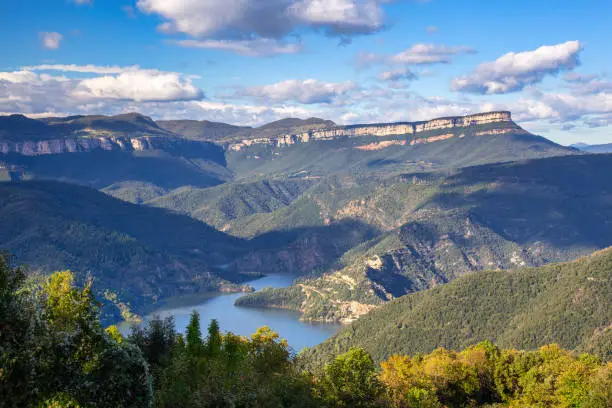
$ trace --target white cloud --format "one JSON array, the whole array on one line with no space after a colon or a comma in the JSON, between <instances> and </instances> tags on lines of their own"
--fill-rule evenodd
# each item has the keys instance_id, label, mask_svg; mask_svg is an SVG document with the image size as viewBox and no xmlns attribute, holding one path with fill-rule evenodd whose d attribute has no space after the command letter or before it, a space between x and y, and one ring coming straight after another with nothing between
<instances>
[{"instance_id":1,"label":"white cloud","mask_svg":"<svg viewBox=\"0 0 612 408\"><path fill-rule=\"evenodd\" d=\"M394 65L419 65L444 64L452 62L453 57L463 54L471 54L476 52L473 48L465 46L450 46L431 44L424 44L416 44L402 52L392 55L360 52L356 58L356 65L359 67L367 67L375 64Z\"/></svg>"},{"instance_id":2,"label":"white cloud","mask_svg":"<svg viewBox=\"0 0 612 408\"><path fill-rule=\"evenodd\" d=\"M58 49L63 38L61 34L57 32L41 32L39 34L43 48L47 49L52 50Z\"/></svg>"},{"instance_id":3,"label":"white cloud","mask_svg":"<svg viewBox=\"0 0 612 408\"><path fill-rule=\"evenodd\" d=\"M383 12L378 2L373 0L357 1L359 0L303 0L294 4L289 8L290 14L307 25L325 30L328 35L332 35L343 36L357 34L367 34L379 31L384 27L384 17Z\"/></svg>"},{"instance_id":4,"label":"white cloud","mask_svg":"<svg viewBox=\"0 0 612 408\"><path fill-rule=\"evenodd\" d=\"M22 71L6 72L0 72L0 82L17 83L17 84L24 83L30 83L34 81L38 80L38 75L32 72L27 70Z\"/></svg>"},{"instance_id":5,"label":"white cloud","mask_svg":"<svg viewBox=\"0 0 612 408\"><path fill-rule=\"evenodd\" d=\"M174 42L183 47L225 50L248 56L269 56L281 54L292 54L301 51L301 44L291 43L286 43L273 39L259 38L251 40L192 40L181 40Z\"/></svg>"},{"instance_id":6,"label":"white cloud","mask_svg":"<svg viewBox=\"0 0 612 408\"><path fill-rule=\"evenodd\" d=\"M93 0L74 0L72 1L78 5L89 5L93 4Z\"/></svg>"},{"instance_id":7,"label":"white cloud","mask_svg":"<svg viewBox=\"0 0 612 408\"><path fill-rule=\"evenodd\" d=\"M388 71L384 71L379 74L378 78L383 81L391 81L410 80L414 80L418 76L409 69L404 67Z\"/></svg>"},{"instance_id":8,"label":"white cloud","mask_svg":"<svg viewBox=\"0 0 612 408\"><path fill-rule=\"evenodd\" d=\"M382 4L388 0L271 0L261 1L239 0L138 0L137 8L144 13L158 15L165 21L157 28L164 33L183 33L191 37L192 42L178 41L178 45L225 49L247 55L270 55L275 49L279 53L296 52L299 48L282 44L287 43L287 38L307 30L322 32L328 36L340 37L346 39L352 36L376 33L385 27L385 20ZM270 48L270 52L245 51L245 47L259 46L261 40L268 40L268 46L275 40L281 40L276 48Z\"/></svg>"},{"instance_id":9,"label":"white cloud","mask_svg":"<svg viewBox=\"0 0 612 408\"><path fill-rule=\"evenodd\" d=\"M519 91L526 87L541 82L547 75L555 75L562 71L570 70L579 65L579 54L584 46L578 41L568 41L568 42L551 46L543 46L533 51L517 53L510 52L494 61L481 64L469 75L456 78L452 81L452 89L456 91L481 94L500 94Z\"/></svg>"},{"instance_id":10,"label":"white cloud","mask_svg":"<svg viewBox=\"0 0 612 408\"><path fill-rule=\"evenodd\" d=\"M90 64L86 65L64 64L42 64L44 65L28 66L22 67L22 70L33 71L54 71L69 72L82 73L105 74L119 74L125 72L138 71L141 69L138 65L125 67L113 66L98 66Z\"/></svg>"},{"instance_id":11,"label":"white cloud","mask_svg":"<svg viewBox=\"0 0 612 408\"><path fill-rule=\"evenodd\" d=\"M296 80L292 79L264 86L247 87L238 91L237 95L254 97L273 102L285 102L292 101L304 104L332 103L336 98L347 94L358 89L358 87L354 82L350 81L340 83L324 82L312 79L302 80Z\"/></svg>"},{"instance_id":12,"label":"white cloud","mask_svg":"<svg viewBox=\"0 0 612 408\"><path fill-rule=\"evenodd\" d=\"M183 77L180 74L153 70L145 71L124 72L114 76L104 76L81 80L72 95L84 99L111 99L141 101L162 101L195 100L202 99L204 95L201 90L191 83L191 79Z\"/></svg>"},{"instance_id":13,"label":"white cloud","mask_svg":"<svg viewBox=\"0 0 612 408\"><path fill-rule=\"evenodd\" d=\"M567 82L567 86L571 89L573 93L583 95L602 93L603 92L612 93L612 81L606 80L603 75L592 74L586 75L574 72L569 72L562 78Z\"/></svg>"},{"instance_id":14,"label":"white cloud","mask_svg":"<svg viewBox=\"0 0 612 408\"><path fill-rule=\"evenodd\" d=\"M430 44L415 44L409 49L391 57L391 61L394 63L414 65L420 65L440 63L450 63L453 56L461 54L468 54L476 52L473 48L462 46L449 47L449 46Z\"/></svg>"},{"instance_id":15,"label":"white cloud","mask_svg":"<svg viewBox=\"0 0 612 408\"><path fill-rule=\"evenodd\" d=\"M46 72L36 71L52 71L51 66L29 67L32 69L10 72L0 72L0 111L5 112L36 114L64 112L70 112L74 114L102 113L110 111L121 105L135 102L162 101L166 103L175 101L198 100L203 99L203 92L192 83L190 77L177 73L138 69L134 67L98 67L90 65L81 66L71 65L52 66L58 71L85 72L89 74L103 73L85 78L69 78L63 75L52 75ZM109 72L119 72L114 75Z\"/></svg>"}]
</instances>

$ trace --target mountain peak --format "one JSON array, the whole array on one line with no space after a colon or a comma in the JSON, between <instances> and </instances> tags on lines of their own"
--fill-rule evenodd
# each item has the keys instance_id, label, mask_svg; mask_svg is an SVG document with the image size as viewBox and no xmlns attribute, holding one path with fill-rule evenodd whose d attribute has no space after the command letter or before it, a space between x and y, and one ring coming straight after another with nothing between
<instances>
[{"instance_id":1,"label":"mountain peak","mask_svg":"<svg viewBox=\"0 0 612 408\"><path fill-rule=\"evenodd\" d=\"M328 127L333 126L336 124L332 121L314 117L311 117L307 119L293 118L286 118L269 123L262 126L257 129L261 130L272 129L287 128L291 128L303 126L320 126L322 125Z\"/></svg>"}]
</instances>

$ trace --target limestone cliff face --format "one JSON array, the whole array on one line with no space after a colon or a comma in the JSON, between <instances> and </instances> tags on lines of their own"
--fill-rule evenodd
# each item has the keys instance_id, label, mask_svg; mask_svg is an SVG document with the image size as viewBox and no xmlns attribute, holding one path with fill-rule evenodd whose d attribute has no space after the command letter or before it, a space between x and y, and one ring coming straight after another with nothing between
<instances>
[{"instance_id":1,"label":"limestone cliff face","mask_svg":"<svg viewBox=\"0 0 612 408\"><path fill-rule=\"evenodd\" d=\"M140 151L151 150L159 147L163 147L164 143L163 139L158 138L140 137L133 138L125 137L92 137L88 138L61 139L53 140L16 142L0 142L0 154L4 154L15 153L27 156L45 155L67 153L86 152L98 149L107 150Z\"/></svg>"},{"instance_id":2,"label":"limestone cliff face","mask_svg":"<svg viewBox=\"0 0 612 408\"><path fill-rule=\"evenodd\" d=\"M299 134L287 135L276 138L263 138L242 140L231 144L227 147L235 152L255 144L270 144L276 146L285 146L297 143L306 143L312 140L330 140L343 137L378 136L380 137L414 135L425 132L466 127L496 123L512 122L511 112L491 112L459 117L440 118L424 122L412 122L385 124L373 124L342 126L313 130ZM416 137L411 144L416 144L425 142L415 142ZM489 133L493 134L504 134L502 133ZM430 142L435 140L427 140Z\"/></svg>"}]
</instances>

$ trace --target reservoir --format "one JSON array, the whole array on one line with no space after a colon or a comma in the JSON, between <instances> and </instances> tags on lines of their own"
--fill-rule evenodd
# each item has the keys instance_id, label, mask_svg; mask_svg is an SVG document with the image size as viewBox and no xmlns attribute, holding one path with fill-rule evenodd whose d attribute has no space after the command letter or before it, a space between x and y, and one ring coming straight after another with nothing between
<instances>
[{"instance_id":1,"label":"reservoir","mask_svg":"<svg viewBox=\"0 0 612 408\"><path fill-rule=\"evenodd\" d=\"M229 294L216 293L197 298L184 298L172 299L168 306L153 313L144 319L149 320L156 315L163 318L173 314L175 321L176 330L183 333L189 322L190 315L194 309L200 314L201 328L204 337L208 325L212 319L218 319L221 331L225 332L229 331L239 335L249 336L262 326L269 326L273 331L278 332L281 338L285 338L295 352L299 352L302 348L315 346L328 338L341 328L341 324L313 323L299 321L300 313L281 309L236 307L233 302L244 294L240 293ZM277 288L291 286L294 277L286 275L269 275L262 278L249 282L257 291L267 287Z\"/></svg>"}]
</instances>

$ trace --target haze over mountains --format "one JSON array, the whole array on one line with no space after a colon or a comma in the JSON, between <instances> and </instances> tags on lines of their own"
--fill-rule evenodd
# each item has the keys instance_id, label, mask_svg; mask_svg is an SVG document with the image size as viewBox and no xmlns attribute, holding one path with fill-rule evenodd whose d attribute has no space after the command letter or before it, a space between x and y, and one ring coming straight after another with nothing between
<instances>
[{"instance_id":1,"label":"haze over mountains","mask_svg":"<svg viewBox=\"0 0 612 408\"><path fill-rule=\"evenodd\" d=\"M249 295L239 301L240 305L290 308L301 311L306 319L351 321L392 299L442 284L475 271L570 260L612 244L610 188L603 175L612 164L612 156L592 156L531 134L513 122L509 112L492 112L463 117L441 118L423 122L340 126L322 119L286 119L255 128L204 121L155 121L138 113L115 116L81 116L35 120L19 115L0 117L0 176L10 182L3 187L6 194L0 210L11 227L4 232L0 247L13 251L19 260L46 271L64 267L92 275L142 312L148 302L163 301L167 296L210 290L242 290L240 286L253 272L304 274L296 286ZM157 220L143 229L136 227L150 216ZM64 231L62 239L43 231ZM45 214L28 220L29 213ZM81 187L55 183L78 183ZM165 241L183 235L170 244Z\"/></svg>"}]
</instances>

